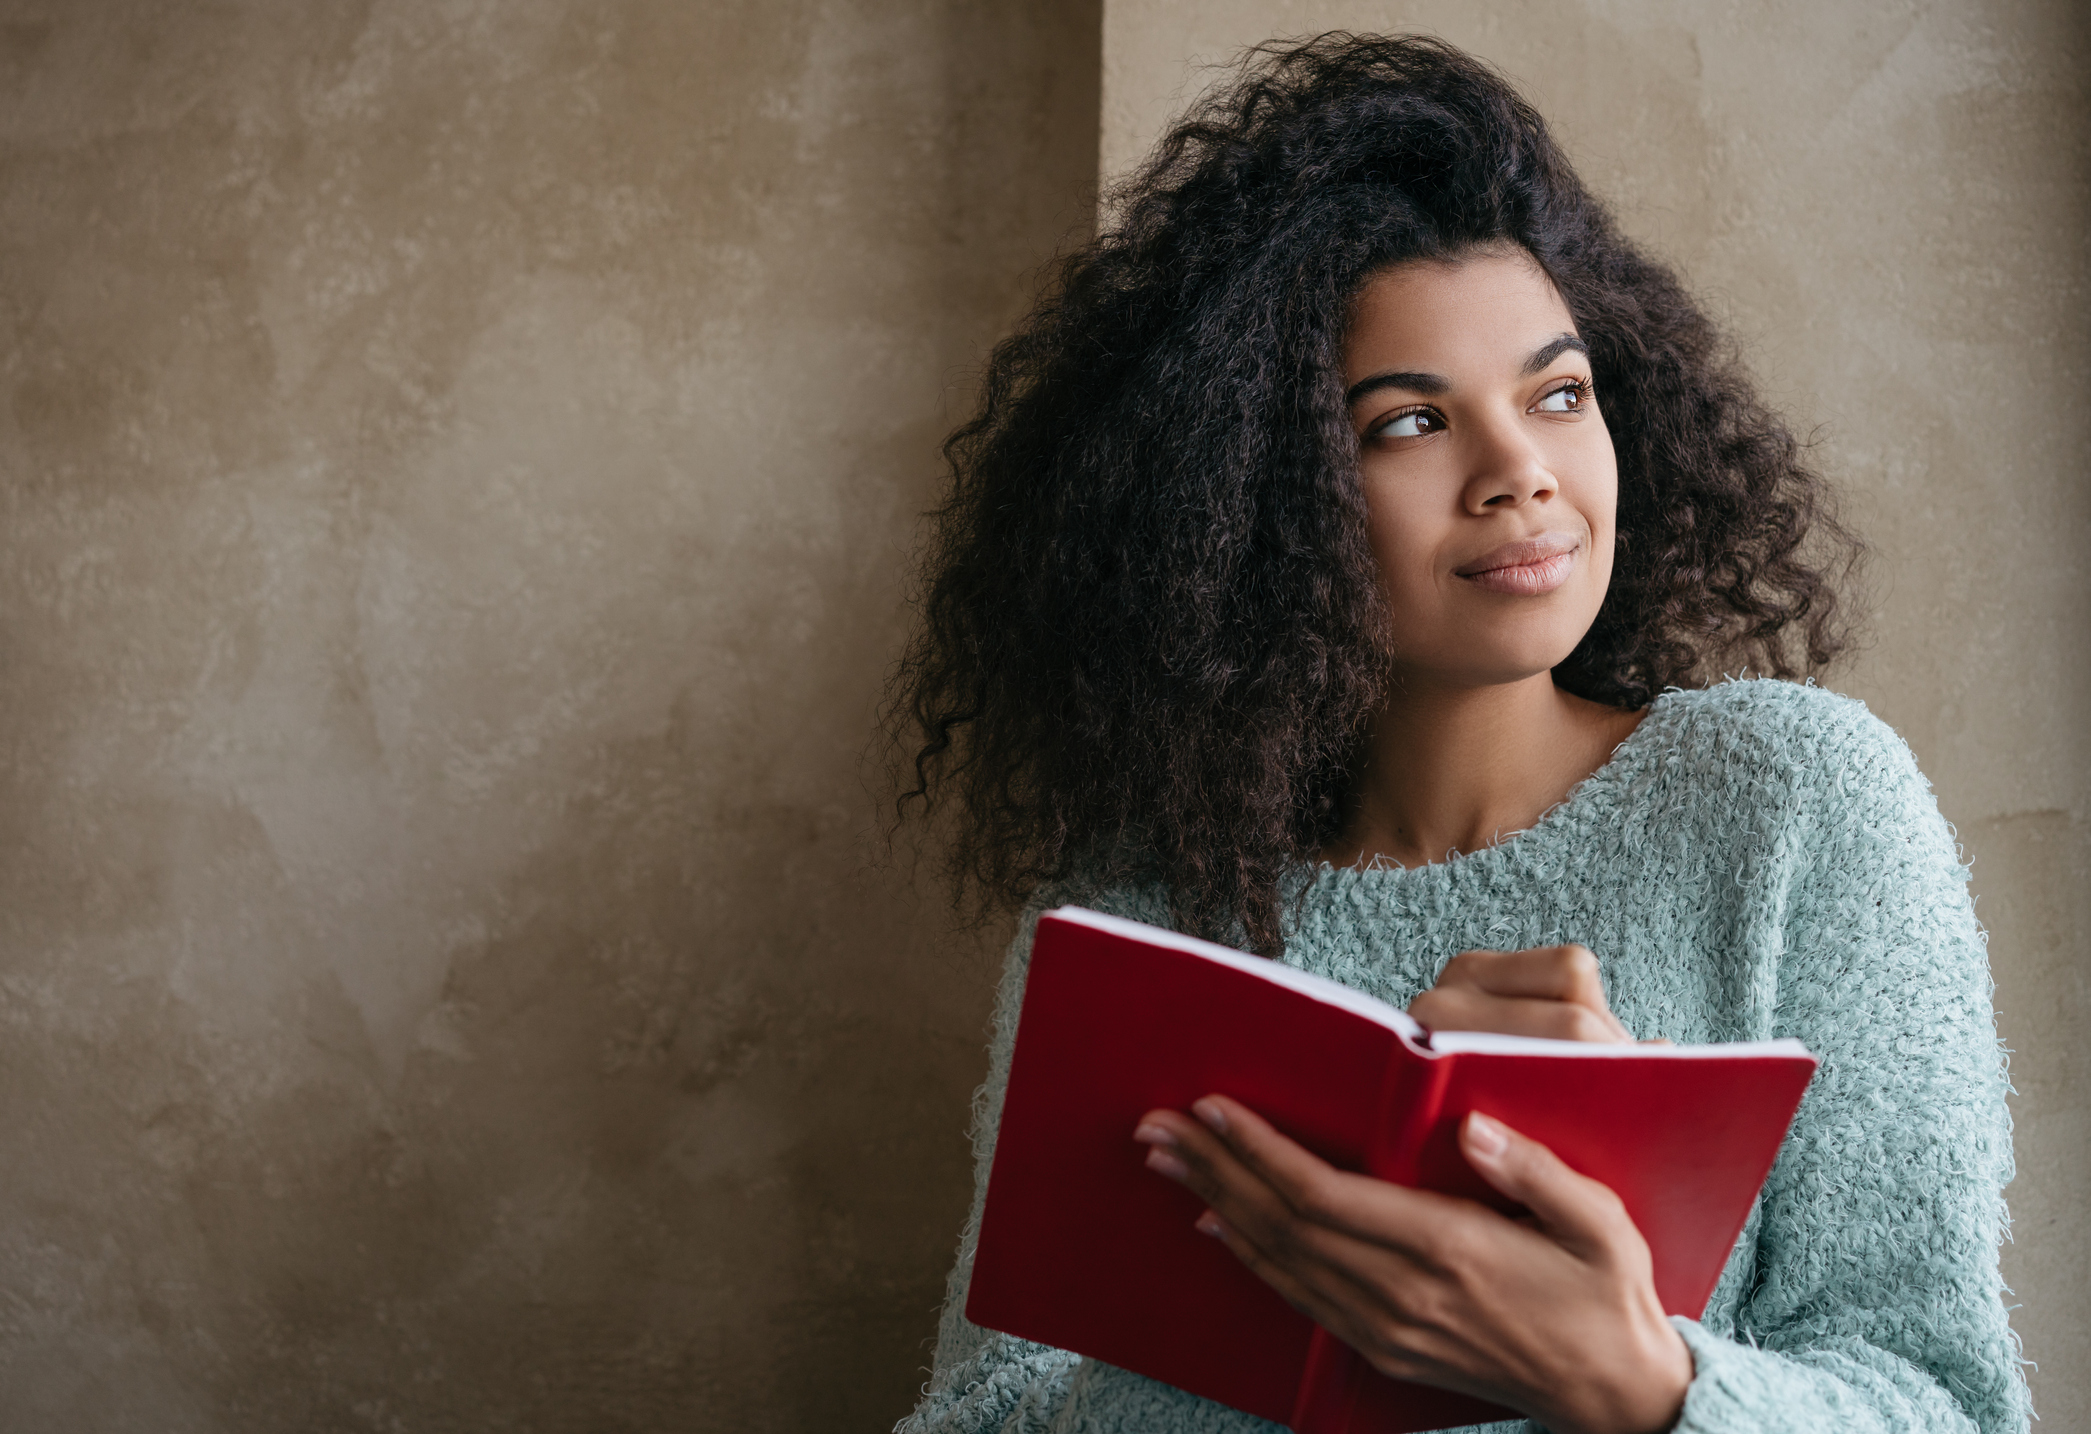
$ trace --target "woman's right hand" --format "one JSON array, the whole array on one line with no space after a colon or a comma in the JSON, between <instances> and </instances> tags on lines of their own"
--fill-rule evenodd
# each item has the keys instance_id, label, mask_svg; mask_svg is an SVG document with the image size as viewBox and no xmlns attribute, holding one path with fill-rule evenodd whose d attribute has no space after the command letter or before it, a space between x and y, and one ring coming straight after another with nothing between
<instances>
[{"instance_id":1,"label":"woman's right hand","mask_svg":"<svg viewBox=\"0 0 2091 1434\"><path fill-rule=\"evenodd\" d=\"M1571 944L1509 952L1476 950L1459 953L1442 971L1435 986L1414 998L1407 1012L1427 1028L1452 1031L1476 1031L1602 1043L1629 1043L1636 1039L1608 1009L1596 956L1585 946Z\"/></svg>"}]
</instances>

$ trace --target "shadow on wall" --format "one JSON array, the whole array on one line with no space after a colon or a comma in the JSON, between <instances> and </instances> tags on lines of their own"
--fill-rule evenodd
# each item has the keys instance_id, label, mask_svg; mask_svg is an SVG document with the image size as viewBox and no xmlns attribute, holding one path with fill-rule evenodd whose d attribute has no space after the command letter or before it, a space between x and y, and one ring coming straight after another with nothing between
<instances>
[{"instance_id":1,"label":"shadow on wall","mask_svg":"<svg viewBox=\"0 0 2091 1434\"><path fill-rule=\"evenodd\" d=\"M0 1177L0 1426L43 1429L876 1429L910 1407L967 1193L966 1095L979 1076L991 966L900 873L867 866L861 752L903 621L899 576L971 367L1026 302L1025 274L1082 223L1095 165L1099 11L886 0L864 5L525 0L489 9L239 4L183 13L120 0L13 6L0 30L1 640L0 1135L19 1158Z\"/></svg>"}]
</instances>

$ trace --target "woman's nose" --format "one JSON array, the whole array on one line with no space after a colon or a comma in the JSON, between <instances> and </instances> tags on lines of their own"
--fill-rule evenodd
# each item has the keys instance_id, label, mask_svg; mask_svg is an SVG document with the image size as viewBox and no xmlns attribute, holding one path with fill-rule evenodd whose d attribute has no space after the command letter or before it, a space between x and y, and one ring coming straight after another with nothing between
<instances>
[{"instance_id":1,"label":"woman's nose","mask_svg":"<svg viewBox=\"0 0 2091 1434\"><path fill-rule=\"evenodd\" d=\"M1537 447L1524 435L1513 430L1485 432L1473 459L1473 466L1465 488L1465 505L1469 511L1478 515L1497 508L1516 507L1528 502L1543 501L1558 491L1559 484Z\"/></svg>"}]
</instances>

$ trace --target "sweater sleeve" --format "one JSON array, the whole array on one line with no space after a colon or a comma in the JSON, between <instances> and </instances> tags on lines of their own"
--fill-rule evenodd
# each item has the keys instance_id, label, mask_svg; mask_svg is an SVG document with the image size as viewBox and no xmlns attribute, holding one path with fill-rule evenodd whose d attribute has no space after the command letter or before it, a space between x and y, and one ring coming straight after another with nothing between
<instances>
[{"instance_id":1,"label":"sweater sleeve","mask_svg":"<svg viewBox=\"0 0 2091 1434\"><path fill-rule=\"evenodd\" d=\"M964 1312L1033 937L1044 901L1036 901L1024 911L1006 960L995 1003L987 1080L974 1093L971 1129L975 1164L975 1191L947 1288L931 1379L916 1410L898 1426L895 1434L1016 1434L1048 1428L1066 1401L1079 1358L1071 1353L975 1326L965 1318Z\"/></svg>"},{"instance_id":2,"label":"sweater sleeve","mask_svg":"<svg viewBox=\"0 0 2091 1434\"><path fill-rule=\"evenodd\" d=\"M1783 827L1784 914L1769 942L1773 1034L1800 1037L1822 1062L1766 1188L1753 1282L1736 1313L1733 1339L1678 1319L1697 1364L1679 1434L1908 1431L2019 1431L2027 1428L2027 1392L2002 1297L1996 1250L2006 1222L2001 1190L2013 1174L2005 1075L1995 1033L1986 950L1955 843L1904 743L1856 704L1838 703L1794 769L1793 806Z\"/></svg>"}]
</instances>

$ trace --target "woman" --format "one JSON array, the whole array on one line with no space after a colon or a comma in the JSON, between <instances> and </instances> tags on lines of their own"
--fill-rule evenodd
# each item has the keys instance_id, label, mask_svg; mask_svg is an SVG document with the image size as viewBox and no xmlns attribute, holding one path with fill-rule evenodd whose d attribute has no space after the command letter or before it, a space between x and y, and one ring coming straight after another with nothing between
<instances>
[{"instance_id":1,"label":"woman","mask_svg":"<svg viewBox=\"0 0 2091 1434\"><path fill-rule=\"evenodd\" d=\"M947 446L956 479L930 560L925 624L899 680L919 742L917 794L958 804L958 868L989 897L1029 903L1006 973L974 1140L984 1187L1036 910L1070 900L1232 942L1398 1002L1428 1025L1600 1040L1801 1038L1823 1064L1704 1318L1664 1319L1643 1242L1612 1196L1515 1132L1476 1117L1462 1131L1469 1162L1533 1213L1528 1221L1330 1169L1221 1093L1128 1131L1155 1170L1208 1202L1198 1226L1386 1373L1487 1396L1556 1431L2018 1430L2028 1411L1995 1265L2011 1154L1985 958L1954 845L1904 744L1857 704L1797 682L1840 650L1835 586L1853 551L1786 429L1763 408L1676 280L1621 238L1530 111L1495 73L1438 42L1339 35L1259 55L1171 136L1122 197L1120 223L1066 263L1055 289L991 364L981 411ZM962 1317L975 1225L967 1226L931 1379L908 1430L1235 1430L1265 1425L1135 1375L971 1326Z\"/></svg>"}]
</instances>

